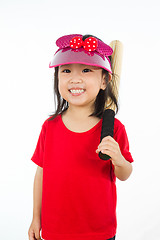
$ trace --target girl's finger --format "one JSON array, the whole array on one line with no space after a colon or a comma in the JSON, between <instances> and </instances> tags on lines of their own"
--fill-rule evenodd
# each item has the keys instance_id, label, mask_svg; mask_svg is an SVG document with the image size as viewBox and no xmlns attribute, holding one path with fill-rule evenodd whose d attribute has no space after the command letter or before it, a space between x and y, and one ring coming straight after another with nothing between
<instances>
[{"instance_id":1,"label":"girl's finger","mask_svg":"<svg viewBox=\"0 0 160 240\"><path fill-rule=\"evenodd\" d=\"M35 239L37 240L41 240L41 238L39 232L35 234Z\"/></svg>"},{"instance_id":2,"label":"girl's finger","mask_svg":"<svg viewBox=\"0 0 160 240\"><path fill-rule=\"evenodd\" d=\"M115 153L115 152L114 148L110 148L112 147L108 148L104 147L104 148L97 149L96 152L98 154L100 152L107 154L106 151L110 152L111 153ZM105 151L105 152L104 153L104 151Z\"/></svg>"},{"instance_id":3,"label":"girl's finger","mask_svg":"<svg viewBox=\"0 0 160 240\"><path fill-rule=\"evenodd\" d=\"M104 154L111 155L111 151L106 149L103 149L101 152Z\"/></svg>"},{"instance_id":4,"label":"girl's finger","mask_svg":"<svg viewBox=\"0 0 160 240\"><path fill-rule=\"evenodd\" d=\"M97 149L99 150L104 149L112 149L113 152L116 147L117 147L116 144L109 142L106 143L101 143L98 147Z\"/></svg>"},{"instance_id":5,"label":"girl's finger","mask_svg":"<svg viewBox=\"0 0 160 240\"><path fill-rule=\"evenodd\" d=\"M103 138L102 141L106 141L117 142L114 140L115 139L110 136L107 136Z\"/></svg>"},{"instance_id":6,"label":"girl's finger","mask_svg":"<svg viewBox=\"0 0 160 240\"><path fill-rule=\"evenodd\" d=\"M33 230L28 233L29 237L29 240L35 240L35 238L36 240L35 235Z\"/></svg>"},{"instance_id":7,"label":"girl's finger","mask_svg":"<svg viewBox=\"0 0 160 240\"><path fill-rule=\"evenodd\" d=\"M36 238L32 236L31 237L30 235L29 240L35 240Z\"/></svg>"}]
</instances>

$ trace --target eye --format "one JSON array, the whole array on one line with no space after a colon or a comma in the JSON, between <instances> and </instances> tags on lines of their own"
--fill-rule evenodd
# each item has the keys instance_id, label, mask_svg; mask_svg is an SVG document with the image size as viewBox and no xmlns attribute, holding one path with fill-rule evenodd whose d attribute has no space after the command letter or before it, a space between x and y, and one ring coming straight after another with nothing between
<instances>
[{"instance_id":1,"label":"eye","mask_svg":"<svg viewBox=\"0 0 160 240\"><path fill-rule=\"evenodd\" d=\"M71 71L69 69L65 69L61 72L68 73Z\"/></svg>"},{"instance_id":2,"label":"eye","mask_svg":"<svg viewBox=\"0 0 160 240\"><path fill-rule=\"evenodd\" d=\"M85 69L82 71L88 72L92 70L86 68L87 69Z\"/></svg>"},{"instance_id":3,"label":"eye","mask_svg":"<svg viewBox=\"0 0 160 240\"><path fill-rule=\"evenodd\" d=\"M68 69L65 69L61 71L65 73L69 73L72 72ZM83 69L83 72L90 72L92 70L85 68L87 69Z\"/></svg>"}]
</instances>

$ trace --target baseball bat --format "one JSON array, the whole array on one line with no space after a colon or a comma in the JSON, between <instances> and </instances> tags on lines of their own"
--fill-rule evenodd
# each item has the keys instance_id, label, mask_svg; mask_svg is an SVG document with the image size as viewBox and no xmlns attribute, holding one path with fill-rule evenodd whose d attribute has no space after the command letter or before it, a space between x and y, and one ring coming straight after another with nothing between
<instances>
[{"instance_id":1,"label":"baseball bat","mask_svg":"<svg viewBox=\"0 0 160 240\"><path fill-rule=\"evenodd\" d=\"M114 40L109 44L111 48L112 46L113 52L111 56L111 60L112 72L113 72L115 76L110 83L112 86L113 91L118 102L118 95L120 82L121 68L122 64L123 46L122 42L121 42L118 40ZM105 104L102 122L101 138L100 141L101 142L104 137L109 136L113 137L114 125L114 120L115 116L116 106L113 102L111 104L111 100L112 99L108 98ZM99 152L99 157L103 160L109 160L110 158L110 156L101 152Z\"/></svg>"}]
</instances>

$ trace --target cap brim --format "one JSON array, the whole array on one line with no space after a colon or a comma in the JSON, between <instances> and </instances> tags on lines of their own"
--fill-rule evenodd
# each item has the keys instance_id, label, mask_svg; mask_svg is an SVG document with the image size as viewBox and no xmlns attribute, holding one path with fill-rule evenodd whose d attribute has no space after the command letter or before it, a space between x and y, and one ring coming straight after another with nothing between
<instances>
[{"instance_id":1,"label":"cap brim","mask_svg":"<svg viewBox=\"0 0 160 240\"><path fill-rule=\"evenodd\" d=\"M49 64L49 68L56 67L62 65L77 63L82 64L95 66L100 67L106 70L111 73L112 73L110 62L106 57L102 56L97 52L95 51L89 52L82 48L76 49L67 48L65 49L61 49L55 53L55 54L52 60Z\"/></svg>"}]
</instances>

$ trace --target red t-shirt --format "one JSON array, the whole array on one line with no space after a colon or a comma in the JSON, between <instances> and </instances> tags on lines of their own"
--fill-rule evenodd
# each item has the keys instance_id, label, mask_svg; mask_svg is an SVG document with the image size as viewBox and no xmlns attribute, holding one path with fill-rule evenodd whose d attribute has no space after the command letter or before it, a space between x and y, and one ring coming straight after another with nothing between
<instances>
[{"instance_id":1,"label":"red t-shirt","mask_svg":"<svg viewBox=\"0 0 160 240\"><path fill-rule=\"evenodd\" d=\"M88 131L79 133L70 130L64 125L60 113L56 118L50 121L45 120L40 133L36 148L31 160L38 165L43 168L43 178L42 201L41 217L42 231L42 237L46 240L105 240L113 237L116 233L117 224L116 217L116 203L117 199L116 192L116 178L114 174L113 166L110 160L106 161L100 159L97 153L95 152L100 142L102 123L102 119L92 128ZM122 154L126 160L133 163L133 159L129 150L129 144L128 139L124 125L115 117L114 128L114 134L113 138L118 142Z\"/></svg>"}]
</instances>

